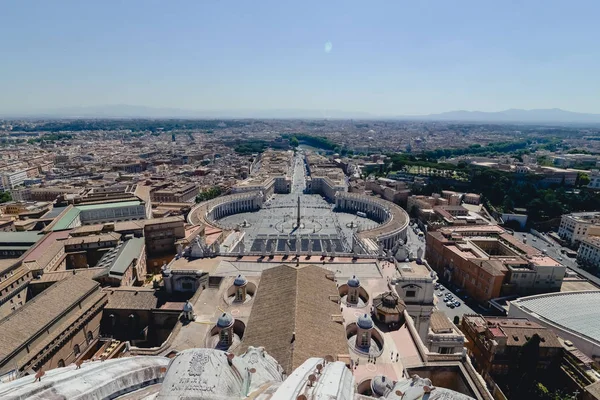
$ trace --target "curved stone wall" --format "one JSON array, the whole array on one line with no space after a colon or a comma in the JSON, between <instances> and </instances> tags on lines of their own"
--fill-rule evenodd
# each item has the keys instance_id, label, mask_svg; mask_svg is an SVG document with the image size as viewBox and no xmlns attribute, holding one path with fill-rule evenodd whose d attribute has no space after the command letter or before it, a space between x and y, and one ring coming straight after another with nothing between
<instances>
[{"instance_id":1,"label":"curved stone wall","mask_svg":"<svg viewBox=\"0 0 600 400\"><path fill-rule=\"evenodd\" d=\"M215 227L222 228L219 224L218 220L227 216L239 213L250 212L259 210L262 206L264 199L262 192L248 192L229 195L216 198L199 204L191 210L188 216L188 222L195 225L202 224Z\"/></svg>"},{"instance_id":2,"label":"curved stone wall","mask_svg":"<svg viewBox=\"0 0 600 400\"><path fill-rule=\"evenodd\" d=\"M406 211L397 205L385 200L373 197L355 193L338 192L336 195L336 205L335 210L343 212L364 212L367 217L381 223L377 227L360 232L356 236L371 248L377 246L381 243L384 249L392 249L398 240L406 238L406 232L410 219Z\"/></svg>"}]
</instances>

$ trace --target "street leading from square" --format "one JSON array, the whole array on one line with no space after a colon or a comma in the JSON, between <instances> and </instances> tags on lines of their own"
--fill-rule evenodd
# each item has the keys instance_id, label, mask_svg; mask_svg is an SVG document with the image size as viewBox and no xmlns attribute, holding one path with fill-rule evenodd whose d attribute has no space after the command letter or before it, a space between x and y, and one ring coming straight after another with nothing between
<instances>
[{"instance_id":1,"label":"street leading from square","mask_svg":"<svg viewBox=\"0 0 600 400\"><path fill-rule=\"evenodd\" d=\"M308 246L312 246L311 250L316 252L325 251L333 251L347 253L352 252L352 236L355 231L374 228L380 224L370 219L351 214L333 211L334 205L327 202L321 195L305 193L307 172L301 152L295 158L291 193L285 194L276 194L266 201L261 209L255 212L240 213L224 217L218 221L219 225L227 229L238 229L244 233L243 241L246 249L259 252L265 246L261 243L266 240L275 240L278 252L287 250L296 251L294 241L305 239L301 245L303 251L307 251ZM300 226L297 226L297 211L298 199L300 199Z\"/></svg>"}]
</instances>

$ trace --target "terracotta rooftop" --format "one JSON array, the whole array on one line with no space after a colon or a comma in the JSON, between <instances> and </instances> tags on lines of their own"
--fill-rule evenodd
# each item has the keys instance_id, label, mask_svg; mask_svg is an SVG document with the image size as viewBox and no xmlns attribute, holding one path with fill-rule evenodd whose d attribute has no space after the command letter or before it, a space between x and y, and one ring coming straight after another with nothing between
<instances>
[{"instance_id":1,"label":"terracotta rooftop","mask_svg":"<svg viewBox=\"0 0 600 400\"><path fill-rule=\"evenodd\" d=\"M68 238L71 230L64 230L62 231L52 232L47 234L38 242L36 244L25 257L22 261L28 261L41 260L46 253L48 252L48 248L58 241L61 241Z\"/></svg>"},{"instance_id":2,"label":"terracotta rooftop","mask_svg":"<svg viewBox=\"0 0 600 400\"><path fill-rule=\"evenodd\" d=\"M502 262L498 260L482 260L478 261L473 261L477 264L486 272L491 275L496 276L504 276L508 270Z\"/></svg>"},{"instance_id":3,"label":"terracotta rooftop","mask_svg":"<svg viewBox=\"0 0 600 400\"><path fill-rule=\"evenodd\" d=\"M545 328L514 327L507 326L501 326L501 328L507 336L507 346L523 346L535 333L541 338L540 347L549 347L562 348L562 347L555 333L549 329Z\"/></svg>"},{"instance_id":4,"label":"terracotta rooftop","mask_svg":"<svg viewBox=\"0 0 600 400\"><path fill-rule=\"evenodd\" d=\"M263 346L277 360L288 374L309 358L330 355L335 359L339 355L348 353L347 342L344 325L333 321L332 316L340 314L339 304L330 300L330 296L339 296L336 284L327 278L329 271L313 265L297 267L282 265L264 271L261 277L260 283L239 353L243 353L249 346Z\"/></svg>"},{"instance_id":5,"label":"terracotta rooftop","mask_svg":"<svg viewBox=\"0 0 600 400\"><path fill-rule=\"evenodd\" d=\"M0 343L0 360L4 359L26 342L37 335L41 331L46 329L51 325L62 315L89 293L99 288L99 283L83 277L76 275L55 284L0 321L1 338Z\"/></svg>"},{"instance_id":6,"label":"terracotta rooftop","mask_svg":"<svg viewBox=\"0 0 600 400\"><path fill-rule=\"evenodd\" d=\"M108 294L108 303L104 309L116 309L139 310L150 310L159 308L159 300L155 290L151 289L135 288L116 288L102 290Z\"/></svg>"},{"instance_id":7,"label":"terracotta rooftop","mask_svg":"<svg viewBox=\"0 0 600 400\"><path fill-rule=\"evenodd\" d=\"M72 245L77 245L91 243L95 243L105 241L112 241L121 239L121 234L113 232L109 232L103 234L83 236L70 238L65 241L65 246Z\"/></svg>"},{"instance_id":8,"label":"terracotta rooftop","mask_svg":"<svg viewBox=\"0 0 600 400\"><path fill-rule=\"evenodd\" d=\"M539 250L536 249L524 243L523 242L512 235L508 233L505 233L499 236L504 240L506 241L526 254L531 255L535 254L539 254Z\"/></svg>"},{"instance_id":9,"label":"terracotta rooftop","mask_svg":"<svg viewBox=\"0 0 600 400\"><path fill-rule=\"evenodd\" d=\"M75 275L82 276L91 279L105 272L107 272L107 268L85 268L69 270L62 271L58 271L46 272L37 279L32 280L32 284L39 283L57 282Z\"/></svg>"},{"instance_id":10,"label":"terracotta rooftop","mask_svg":"<svg viewBox=\"0 0 600 400\"><path fill-rule=\"evenodd\" d=\"M538 334L542 340L539 345L542 347L562 347L555 333L551 330L542 326L536 322L532 322L524 318L497 317L465 316L470 322L474 322L482 318L486 324L486 329L496 337L507 337L507 346L523 346L534 334Z\"/></svg>"},{"instance_id":11,"label":"terracotta rooftop","mask_svg":"<svg viewBox=\"0 0 600 400\"><path fill-rule=\"evenodd\" d=\"M430 326L431 330L435 333L449 333L454 332L455 328L454 324L450 321L444 312L440 311L435 311L431 313L430 322Z\"/></svg>"}]
</instances>

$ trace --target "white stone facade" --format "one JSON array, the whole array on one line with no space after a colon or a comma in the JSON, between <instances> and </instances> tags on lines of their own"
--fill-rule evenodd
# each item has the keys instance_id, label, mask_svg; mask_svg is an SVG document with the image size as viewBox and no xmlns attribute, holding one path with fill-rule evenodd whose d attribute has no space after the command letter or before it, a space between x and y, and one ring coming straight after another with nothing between
<instances>
[{"instance_id":1,"label":"white stone facade","mask_svg":"<svg viewBox=\"0 0 600 400\"><path fill-rule=\"evenodd\" d=\"M558 235L564 240L568 241L571 245L575 245L580 242L588 235L600 234L600 213L595 213L580 213L564 215L562 217L558 232Z\"/></svg>"},{"instance_id":2,"label":"white stone facade","mask_svg":"<svg viewBox=\"0 0 600 400\"><path fill-rule=\"evenodd\" d=\"M582 240L577 254L577 259L584 264L597 266L600 265L600 236L590 236Z\"/></svg>"}]
</instances>

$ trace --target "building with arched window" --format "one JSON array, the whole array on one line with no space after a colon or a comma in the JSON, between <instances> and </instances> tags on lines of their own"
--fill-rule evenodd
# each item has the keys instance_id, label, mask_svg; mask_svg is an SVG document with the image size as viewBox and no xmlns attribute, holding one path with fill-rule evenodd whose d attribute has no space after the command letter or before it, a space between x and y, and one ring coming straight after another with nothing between
<instances>
[{"instance_id":1,"label":"building with arched window","mask_svg":"<svg viewBox=\"0 0 600 400\"><path fill-rule=\"evenodd\" d=\"M369 349L371 345L372 331L374 327L373 322L371 318L368 314L364 314L359 317L357 321L357 325L358 329L356 337L356 347L363 349Z\"/></svg>"},{"instance_id":2,"label":"building with arched window","mask_svg":"<svg viewBox=\"0 0 600 400\"><path fill-rule=\"evenodd\" d=\"M406 306L396 293L389 291L379 295L373 299L373 306L376 318L379 322L387 324L393 324L404 325L404 311Z\"/></svg>"},{"instance_id":3,"label":"building with arched window","mask_svg":"<svg viewBox=\"0 0 600 400\"><path fill-rule=\"evenodd\" d=\"M234 281L235 291L235 302L241 302L241 303L245 302L247 293L247 286L248 280L241 274L236 277Z\"/></svg>"},{"instance_id":4,"label":"building with arched window","mask_svg":"<svg viewBox=\"0 0 600 400\"><path fill-rule=\"evenodd\" d=\"M74 275L56 283L0 321L0 375L19 373L31 373L40 369L46 370L70 364L76 361L77 357L96 343L92 340L85 340L93 332L92 338L98 335L102 313L102 309L107 302L107 295L100 290L98 282L78 275ZM58 340L66 337L70 340Z\"/></svg>"},{"instance_id":5,"label":"building with arched window","mask_svg":"<svg viewBox=\"0 0 600 400\"><path fill-rule=\"evenodd\" d=\"M219 342L218 344L220 348L228 348L232 344L234 331L233 333L234 318L228 313L222 313L218 319L216 325L217 329L217 333L219 337Z\"/></svg>"},{"instance_id":6,"label":"building with arched window","mask_svg":"<svg viewBox=\"0 0 600 400\"><path fill-rule=\"evenodd\" d=\"M359 297L360 283L359 279L354 276L353 277L349 279L347 283L348 287L347 300L348 303L354 305L358 304Z\"/></svg>"}]
</instances>

